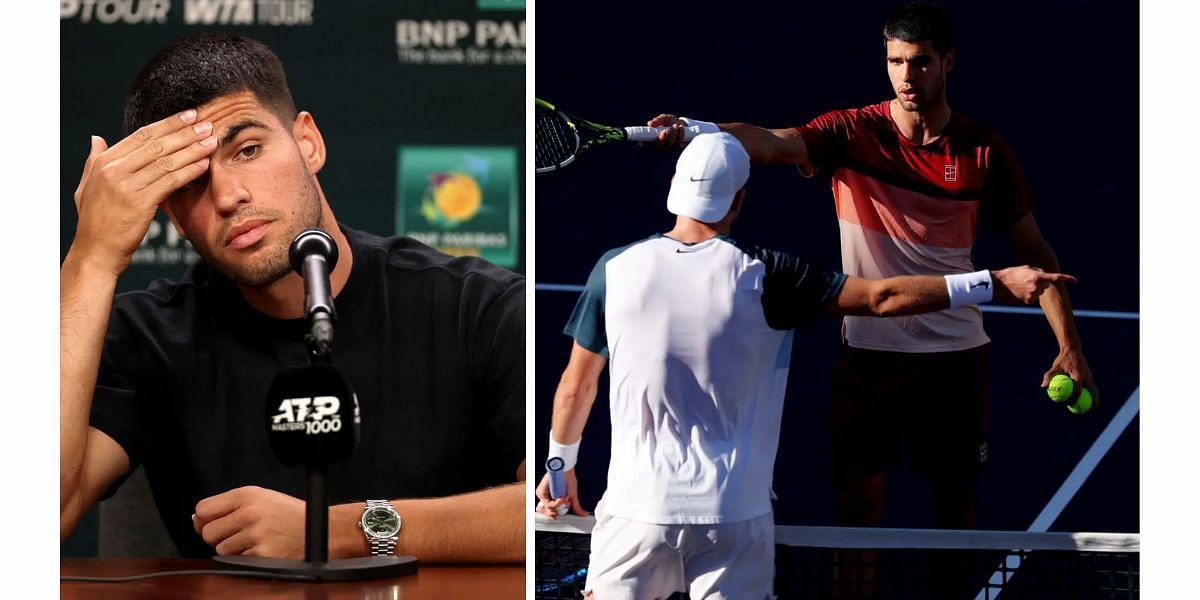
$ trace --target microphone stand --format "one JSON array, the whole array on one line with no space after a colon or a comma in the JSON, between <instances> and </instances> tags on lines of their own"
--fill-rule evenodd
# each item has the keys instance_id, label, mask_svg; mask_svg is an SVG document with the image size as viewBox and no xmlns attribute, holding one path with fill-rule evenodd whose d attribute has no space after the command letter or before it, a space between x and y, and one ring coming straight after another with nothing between
<instances>
[{"instance_id":1,"label":"microphone stand","mask_svg":"<svg viewBox=\"0 0 1200 600\"><path fill-rule=\"evenodd\" d=\"M328 560L328 524L329 506L328 463L323 461L309 461L306 465L307 484L305 526L305 559L299 560L246 556L218 556L213 558L217 568L228 570L247 570L280 574L309 576L319 581L351 581L390 578L416 573L419 559L412 556L373 556L345 559ZM309 349L310 365L332 365L333 324L329 314L317 311L309 315L310 332L304 336Z\"/></svg>"},{"instance_id":2,"label":"microphone stand","mask_svg":"<svg viewBox=\"0 0 1200 600\"><path fill-rule=\"evenodd\" d=\"M323 462L310 462L306 465L307 485L305 534L305 561L310 564L325 564L328 560L328 512L329 503L328 476L328 464ZM328 340L332 341L332 325L327 319L323 320L313 319L311 325L313 332L304 337L310 348L309 358L312 365L322 364L332 365L331 349L328 344L318 343L317 328L321 326L328 327Z\"/></svg>"}]
</instances>

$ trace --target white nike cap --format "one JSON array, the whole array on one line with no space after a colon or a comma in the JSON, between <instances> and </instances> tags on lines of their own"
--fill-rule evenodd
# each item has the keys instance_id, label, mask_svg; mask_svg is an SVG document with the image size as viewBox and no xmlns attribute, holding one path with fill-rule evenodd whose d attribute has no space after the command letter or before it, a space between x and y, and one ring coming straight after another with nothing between
<instances>
[{"instance_id":1,"label":"white nike cap","mask_svg":"<svg viewBox=\"0 0 1200 600\"><path fill-rule=\"evenodd\" d=\"M667 208L671 213L688 217L706 223L715 223L721 221L729 211L735 196L748 180L750 163L748 154L738 140L728 132L697 135L680 154L667 201Z\"/></svg>"}]
</instances>

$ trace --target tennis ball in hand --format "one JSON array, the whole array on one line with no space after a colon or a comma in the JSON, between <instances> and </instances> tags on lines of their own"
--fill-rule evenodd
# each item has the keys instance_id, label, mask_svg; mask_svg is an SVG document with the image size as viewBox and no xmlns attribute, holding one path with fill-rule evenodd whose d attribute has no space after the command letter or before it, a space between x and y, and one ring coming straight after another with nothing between
<instances>
[{"instance_id":1,"label":"tennis ball in hand","mask_svg":"<svg viewBox=\"0 0 1200 600\"><path fill-rule=\"evenodd\" d=\"M1081 387L1079 397L1075 402L1068 406L1068 410L1074 414L1083 414L1087 412L1091 409L1093 401L1090 391L1085 387Z\"/></svg>"},{"instance_id":2,"label":"tennis ball in hand","mask_svg":"<svg viewBox=\"0 0 1200 600\"><path fill-rule=\"evenodd\" d=\"M1065 402L1074 398L1073 402L1068 405L1068 410L1074 414L1084 414L1091 409L1093 401L1090 391L1086 387L1080 386L1066 374L1058 374L1052 378L1047 389L1048 396L1056 403ZM1078 396L1074 395L1078 388Z\"/></svg>"},{"instance_id":3,"label":"tennis ball in hand","mask_svg":"<svg viewBox=\"0 0 1200 600\"><path fill-rule=\"evenodd\" d=\"M1048 396L1055 402L1063 402L1068 400L1074 395L1075 383L1070 377L1064 374L1056 374L1050 381L1047 391Z\"/></svg>"}]
</instances>

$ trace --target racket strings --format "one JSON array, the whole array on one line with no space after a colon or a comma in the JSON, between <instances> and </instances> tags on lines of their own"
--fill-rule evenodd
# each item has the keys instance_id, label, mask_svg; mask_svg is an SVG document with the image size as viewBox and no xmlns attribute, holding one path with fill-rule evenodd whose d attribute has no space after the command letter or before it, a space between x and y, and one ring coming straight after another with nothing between
<instances>
[{"instance_id":1,"label":"racket strings","mask_svg":"<svg viewBox=\"0 0 1200 600\"><path fill-rule=\"evenodd\" d=\"M578 136L567 120L557 112L538 105L536 112L535 149L536 169L560 166L570 158L576 151L578 147Z\"/></svg>"}]
</instances>

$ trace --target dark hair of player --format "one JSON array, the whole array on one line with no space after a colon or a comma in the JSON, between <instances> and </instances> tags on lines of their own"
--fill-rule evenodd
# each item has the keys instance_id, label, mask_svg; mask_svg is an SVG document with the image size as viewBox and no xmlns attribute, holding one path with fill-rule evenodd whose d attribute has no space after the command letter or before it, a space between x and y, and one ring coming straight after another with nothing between
<instances>
[{"instance_id":1,"label":"dark hair of player","mask_svg":"<svg viewBox=\"0 0 1200 600\"><path fill-rule=\"evenodd\" d=\"M931 2L915 1L904 5L892 13L883 30L884 40L897 40L907 42L931 41L935 50L942 55L953 48L953 26L948 12L941 6Z\"/></svg>"},{"instance_id":2,"label":"dark hair of player","mask_svg":"<svg viewBox=\"0 0 1200 600\"><path fill-rule=\"evenodd\" d=\"M293 121L297 113L280 60L264 43L245 37L231 34L202 34L174 42L161 50L144 66L135 81L125 106L123 126L127 135L147 124L157 121L177 112L196 107L224 95L246 91L252 92L260 103L276 114L285 125Z\"/></svg>"}]
</instances>

